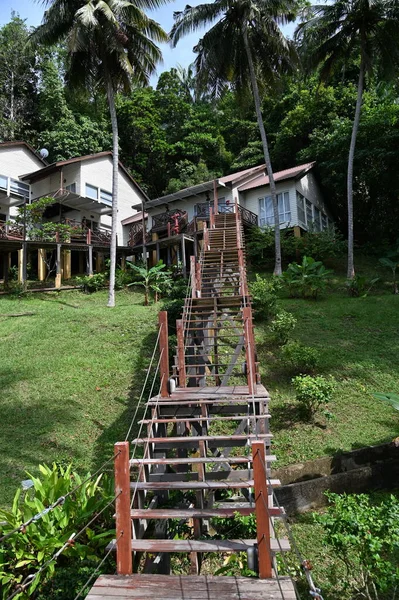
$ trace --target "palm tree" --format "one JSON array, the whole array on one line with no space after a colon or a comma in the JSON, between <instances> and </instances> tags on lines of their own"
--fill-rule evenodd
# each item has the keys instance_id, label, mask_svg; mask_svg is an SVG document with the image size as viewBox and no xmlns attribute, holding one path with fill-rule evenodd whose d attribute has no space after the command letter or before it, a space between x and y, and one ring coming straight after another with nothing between
<instances>
[{"instance_id":1,"label":"palm tree","mask_svg":"<svg viewBox=\"0 0 399 600\"><path fill-rule=\"evenodd\" d=\"M139 85L146 85L157 64L161 59L161 53L155 42L165 42L168 36L157 23L145 15L144 10L155 8L168 0L43 0L47 7L42 23L31 36L34 42L51 46L65 39L68 53L66 80L69 85L89 89L100 87L106 92L112 125L113 143L112 222L110 256L110 274L108 306L115 307L116 232L117 228L119 148L118 143L118 126L115 102L115 94L120 90L129 91L133 83Z\"/></svg>"},{"instance_id":2,"label":"palm tree","mask_svg":"<svg viewBox=\"0 0 399 600\"><path fill-rule=\"evenodd\" d=\"M278 26L295 18L295 0L215 0L210 4L202 4L195 7L188 7L183 11L174 14L175 22L170 35L174 47L184 35L202 27L213 24L194 49L197 54L195 66L200 82L208 87L214 96L220 95L229 84L242 94L251 87L254 99L256 114L261 138L273 205L275 229L275 274L281 275L281 252L278 205L275 185L267 138L262 116L259 86L265 83L269 84L275 81L278 74L292 66L295 56L292 44L287 41Z\"/></svg>"},{"instance_id":3,"label":"palm tree","mask_svg":"<svg viewBox=\"0 0 399 600\"><path fill-rule=\"evenodd\" d=\"M348 60L358 62L359 68L356 105L349 150L347 176L348 232L348 262L347 277L352 280L355 275L353 247L354 243L353 228L353 168L356 142L360 119L365 80L365 76L376 71L384 78L391 78L397 75L397 68L399 61L399 8L396 0L335 0L334 4L312 6L304 12L306 21L297 27L296 37L304 63L308 70L320 67L320 78L325 81L338 69L344 67Z\"/></svg>"}]
</instances>

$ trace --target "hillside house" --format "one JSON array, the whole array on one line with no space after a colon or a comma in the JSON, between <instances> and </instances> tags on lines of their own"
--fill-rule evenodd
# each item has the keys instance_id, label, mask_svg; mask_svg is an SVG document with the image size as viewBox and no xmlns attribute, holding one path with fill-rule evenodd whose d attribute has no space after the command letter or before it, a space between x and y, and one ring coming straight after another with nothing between
<instances>
[{"instance_id":1,"label":"hillside house","mask_svg":"<svg viewBox=\"0 0 399 600\"><path fill-rule=\"evenodd\" d=\"M11 224L18 207L46 196L54 197L55 201L46 211L43 220L64 223L72 227L72 234L69 244L63 243L61 262L61 275L63 279L95 270L100 271L104 268L104 259L109 252L111 228L112 198L112 152L103 152L48 164L26 142L7 142L0 145L0 251L3 255L1 278L6 273L8 263L17 264L22 272L23 243L27 243L26 251L30 255L24 260L34 267L37 262L38 279L43 280L46 276L46 267L41 258L43 249L56 249L56 240L44 244L29 238L29 232L25 232L23 227ZM117 241L119 255L126 256L129 252L129 231L121 225L123 221L132 215L132 205L149 200L120 161L119 163L118 208ZM36 251L38 256L37 261L33 255Z\"/></svg>"},{"instance_id":2,"label":"hillside house","mask_svg":"<svg viewBox=\"0 0 399 600\"><path fill-rule=\"evenodd\" d=\"M188 257L198 253L202 238L203 223L209 222L210 209L220 212L232 212L238 209L245 229L255 226L265 227L274 225L274 218L269 181L264 164L256 167L228 175L213 181L206 182L145 202L145 209L148 216L145 240L152 264L161 259L168 264L181 262L184 271L187 271ZM321 231L328 228L334 221L323 199L321 190L314 174L315 163L312 162L274 173L277 191L279 210L279 225L281 229L292 228L296 236L307 230ZM143 237L139 218L137 215L134 234L130 236L130 243L136 253L141 253ZM140 205L135 205L135 209L140 210Z\"/></svg>"}]
</instances>

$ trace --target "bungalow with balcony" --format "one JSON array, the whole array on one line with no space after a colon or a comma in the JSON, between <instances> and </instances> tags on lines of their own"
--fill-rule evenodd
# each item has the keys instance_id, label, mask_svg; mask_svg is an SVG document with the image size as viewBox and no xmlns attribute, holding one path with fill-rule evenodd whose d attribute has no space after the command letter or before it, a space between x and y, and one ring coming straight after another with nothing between
<instances>
[{"instance_id":1,"label":"bungalow with balcony","mask_svg":"<svg viewBox=\"0 0 399 600\"><path fill-rule=\"evenodd\" d=\"M100 271L104 268L104 257L109 253L112 205L112 152L104 152L57 162L49 165L25 142L7 142L0 145L0 251L3 255L1 276L6 276L9 263L19 264L20 280L25 280L23 270L29 260L34 270L36 264L38 277L42 281L46 276L46 263L43 259L43 252L56 252L59 239L40 241L30 238L29 232L24 231L24 227L12 223L18 207L47 196L54 198L55 202L45 210L44 221L68 224L71 228L70 239L62 244L61 253L59 279L68 279L75 274L92 273L94 269ZM120 161L119 164L117 244L119 256L130 255L129 233L121 222L132 215L132 205L148 201L147 197Z\"/></svg>"},{"instance_id":2,"label":"bungalow with balcony","mask_svg":"<svg viewBox=\"0 0 399 600\"><path fill-rule=\"evenodd\" d=\"M184 273L187 269L189 255L197 255L200 249L204 224L209 221L210 209L215 212L231 212L237 209L240 213L243 226L247 230L253 226L274 227L274 218L269 181L264 164L256 167L228 175L213 181L206 182L145 202L146 222L145 249L149 253L151 264L161 259L168 264L181 263ZM279 225L280 229L291 228L296 236L307 230L321 231L333 224L333 218L323 199L321 190L314 174L315 163L311 162L275 173L279 212ZM141 219L136 215L134 223L124 222L124 226L132 231L128 241L135 253L143 253L143 237ZM135 205L135 209L140 210L141 205Z\"/></svg>"}]
</instances>

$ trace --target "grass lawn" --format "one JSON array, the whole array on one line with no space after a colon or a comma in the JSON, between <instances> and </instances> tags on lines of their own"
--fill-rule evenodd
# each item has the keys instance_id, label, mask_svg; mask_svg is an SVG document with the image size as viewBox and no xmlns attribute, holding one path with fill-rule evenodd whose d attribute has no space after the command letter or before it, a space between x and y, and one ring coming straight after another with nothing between
<instances>
[{"instance_id":1,"label":"grass lawn","mask_svg":"<svg viewBox=\"0 0 399 600\"><path fill-rule=\"evenodd\" d=\"M334 290L317 301L283 298L279 301L280 307L293 313L298 321L292 337L318 350L320 363L316 373L334 377L337 387L331 407L334 418L326 422L322 416L313 424L301 421L291 382L292 375L283 370L278 358L278 349L267 343L267 327L263 324L257 324L256 333L262 380L271 392L271 427L274 437L274 449L280 466L359 447L388 441L399 435L399 413L388 405L373 398L372 392L399 392L399 297L384 291L362 298L350 298L340 287L342 282L338 281Z\"/></svg>"},{"instance_id":2,"label":"grass lawn","mask_svg":"<svg viewBox=\"0 0 399 600\"><path fill-rule=\"evenodd\" d=\"M2 353L0 372L0 506L9 504L21 480L26 478L25 470L36 473L38 463L57 461L65 463L72 461L82 471L93 470L112 454L114 442L124 439L138 396L156 337L156 316L159 306L143 307L143 295L133 292L117 292L117 307L112 309L106 307L107 293L103 291L89 296L77 291L34 295L21 299L0 297L0 334ZM30 311L33 315L14 318L5 315Z\"/></svg>"}]
</instances>

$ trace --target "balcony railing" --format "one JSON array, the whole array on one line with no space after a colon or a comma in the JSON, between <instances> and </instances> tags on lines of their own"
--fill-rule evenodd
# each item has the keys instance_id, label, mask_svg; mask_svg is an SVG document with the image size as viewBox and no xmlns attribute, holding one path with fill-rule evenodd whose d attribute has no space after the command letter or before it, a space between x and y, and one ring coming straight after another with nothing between
<instances>
[{"instance_id":1,"label":"balcony railing","mask_svg":"<svg viewBox=\"0 0 399 600\"><path fill-rule=\"evenodd\" d=\"M23 240L23 225L11 223L4 221L0 221L0 239L7 240Z\"/></svg>"},{"instance_id":2,"label":"balcony railing","mask_svg":"<svg viewBox=\"0 0 399 600\"><path fill-rule=\"evenodd\" d=\"M242 206L238 204L238 210L241 215L242 221L246 224L250 226L258 226L258 217L256 214Z\"/></svg>"},{"instance_id":3,"label":"balcony railing","mask_svg":"<svg viewBox=\"0 0 399 600\"><path fill-rule=\"evenodd\" d=\"M30 241L38 241L55 242L60 241L65 242L91 244L110 245L111 239L111 235L109 231L97 226L90 227L80 222L69 219L64 219L60 224L68 225L70 229L66 232L57 233L56 231L47 233L43 236L40 235L40 227L35 227L37 235L33 235L29 230L26 233L26 239ZM16 240L23 241L24 237L24 225L4 221L0 221L0 240ZM58 223L54 223L55 231Z\"/></svg>"},{"instance_id":4,"label":"balcony railing","mask_svg":"<svg viewBox=\"0 0 399 600\"><path fill-rule=\"evenodd\" d=\"M133 223L130 228L128 246L133 247L137 245L141 245L143 242L143 228L142 223ZM146 232L145 237L145 243L151 241L151 234L148 232Z\"/></svg>"},{"instance_id":5,"label":"balcony railing","mask_svg":"<svg viewBox=\"0 0 399 600\"><path fill-rule=\"evenodd\" d=\"M6 192L7 196L16 195L14 196L19 196L23 199L29 199L30 189L30 185L20 181L4 175L0 175L0 191Z\"/></svg>"},{"instance_id":6,"label":"balcony railing","mask_svg":"<svg viewBox=\"0 0 399 600\"><path fill-rule=\"evenodd\" d=\"M173 211L167 211L163 213L156 215L152 217L152 227L151 231L156 232L164 230L168 230L170 225L170 230L172 235L177 232L182 232L186 226L188 221L188 217L187 212L177 209Z\"/></svg>"},{"instance_id":7,"label":"balcony railing","mask_svg":"<svg viewBox=\"0 0 399 600\"><path fill-rule=\"evenodd\" d=\"M237 203L238 210L241 216L243 223L249 226L258 226L258 216L253 212L238 204ZM200 203L195 205L195 209L194 213L197 220L209 220L209 210L211 205L208 203ZM218 209L219 213L233 213L235 209L235 204L230 204L220 203Z\"/></svg>"}]
</instances>

